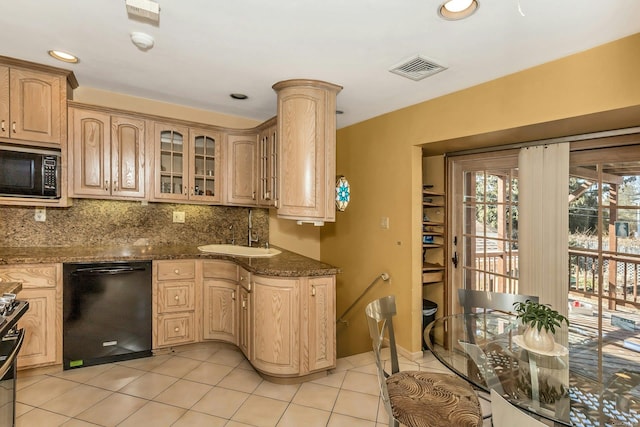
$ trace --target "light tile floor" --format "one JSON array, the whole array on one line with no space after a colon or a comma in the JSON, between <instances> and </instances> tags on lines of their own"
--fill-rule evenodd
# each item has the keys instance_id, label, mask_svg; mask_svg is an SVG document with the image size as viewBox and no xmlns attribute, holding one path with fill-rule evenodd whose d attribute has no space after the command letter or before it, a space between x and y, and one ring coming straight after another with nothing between
<instances>
[{"instance_id":1,"label":"light tile floor","mask_svg":"<svg viewBox=\"0 0 640 427\"><path fill-rule=\"evenodd\" d=\"M373 354L369 352L339 359L336 368L327 376L317 380L295 385L279 385L263 380L235 347L219 343L207 343L181 348L170 354L71 370L20 371L18 375L16 414L18 427L53 427L110 426L239 427L243 426L266 427L348 427L379 427L388 425L388 418L380 399ZM401 369L449 372L428 351L421 359L413 362L401 357ZM483 411L488 411L489 406L482 399Z\"/></svg>"}]
</instances>

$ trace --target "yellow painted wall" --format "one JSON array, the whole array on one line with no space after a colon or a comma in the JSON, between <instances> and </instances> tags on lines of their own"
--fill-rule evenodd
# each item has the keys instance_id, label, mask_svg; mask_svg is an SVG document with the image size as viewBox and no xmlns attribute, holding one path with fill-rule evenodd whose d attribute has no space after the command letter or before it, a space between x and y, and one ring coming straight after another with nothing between
<instances>
[{"instance_id":1,"label":"yellow painted wall","mask_svg":"<svg viewBox=\"0 0 640 427\"><path fill-rule=\"evenodd\" d=\"M73 99L79 102L113 108L178 119L200 123L240 129L253 128L261 123L252 119L222 114L210 111L196 109L174 104L167 103L81 86L73 92ZM298 226L294 221L277 219L272 209L269 220L270 234L270 243L315 259L320 259L320 247L319 228L313 229L313 226Z\"/></svg>"},{"instance_id":2,"label":"yellow painted wall","mask_svg":"<svg viewBox=\"0 0 640 427\"><path fill-rule=\"evenodd\" d=\"M388 294L396 294L397 300L396 338L400 346L412 352L420 351L421 311L420 187L422 183L421 145L427 146L438 141L500 131L618 109L640 107L640 54L640 33L608 44L439 98L408 107L337 131L337 172L346 176L352 187L352 201L346 212L338 214L336 223L324 226L321 232L321 259L343 269L337 280L337 311L339 316L377 275L384 271L391 275L391 284L378 284L352 313L349 326L339 325L337 339L339 356L371 350L363 311L366 302ZM382 216L390 217L390 229L382 230L378 224ZM562 129L563 134L584 133L584 129L569 126ZM611 124L602 123L600 130L607 130ZM415 84L430 84L428 78ZM634 125L640 125L639 117Z\"/></svg>"}]
</instances>

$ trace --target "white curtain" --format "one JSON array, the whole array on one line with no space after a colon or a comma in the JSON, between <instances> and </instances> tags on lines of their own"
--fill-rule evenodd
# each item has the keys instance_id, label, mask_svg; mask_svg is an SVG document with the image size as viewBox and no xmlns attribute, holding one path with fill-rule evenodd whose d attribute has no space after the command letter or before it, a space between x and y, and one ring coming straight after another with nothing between
<instances>
[{"instance_id":1,"label":"white curtain","mask_svg":"<svg viewBox=\"0 0 640 427\"><path fill-rule=\"evenodd\" d=\"M519 211L518 234L519 250L519 293L539 296L541 303L550 304L553 308L566 316L568 312L568 192L569 170L569 142L548 145L534 146L521 149L519 155L519 197L518 201Z\"/></svg>"}]
</instances>

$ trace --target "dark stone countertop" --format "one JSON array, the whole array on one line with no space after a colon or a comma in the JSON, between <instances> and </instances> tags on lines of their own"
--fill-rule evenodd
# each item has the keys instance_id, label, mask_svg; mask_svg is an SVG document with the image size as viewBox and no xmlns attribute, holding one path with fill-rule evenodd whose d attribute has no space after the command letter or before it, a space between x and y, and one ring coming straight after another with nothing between
<instances>
[{"instance_id":1,"label":"dark stone countertop","mask_svg":"<svg viewBox=\"0 0 640 427\"><path fill-rule=\"evenodd\" d=\"M334 275L340 272L340 268L279 248L283 253L270 257L257 257L253 258L200 252L195 245L184 245L132 246L68 247L0 247L0 265L18 264L94 262L149 260L198 259L212 259L231 260L252 273L269 276L296 277L311 276Z\"/></svg>"}]
</instances>

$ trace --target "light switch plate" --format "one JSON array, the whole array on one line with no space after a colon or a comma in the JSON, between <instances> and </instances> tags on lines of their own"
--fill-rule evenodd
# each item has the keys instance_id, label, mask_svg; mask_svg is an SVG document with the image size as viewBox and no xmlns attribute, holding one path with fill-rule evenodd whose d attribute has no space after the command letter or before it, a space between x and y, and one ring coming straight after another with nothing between
<instances>
[{"instance_id":1,"label":"light switch plate","mask_svg":"<svg viewBox=\"0 0 640 427\"><path fill-rule=\"evenodd\" d=\"M173 222L176 223L185 223L185 212L174 211L173 214Z\"/></svg>"},{"instance_id":2,"label":"light switch plate","mask_svg":"<svg viewBox=\"0 0 640 427\"><path fill-rule=\"evenodd\" d=\"M389 217L381 217L380 220L380 228L383 229L389 229Z\"/></svg>"}]
</instances>

